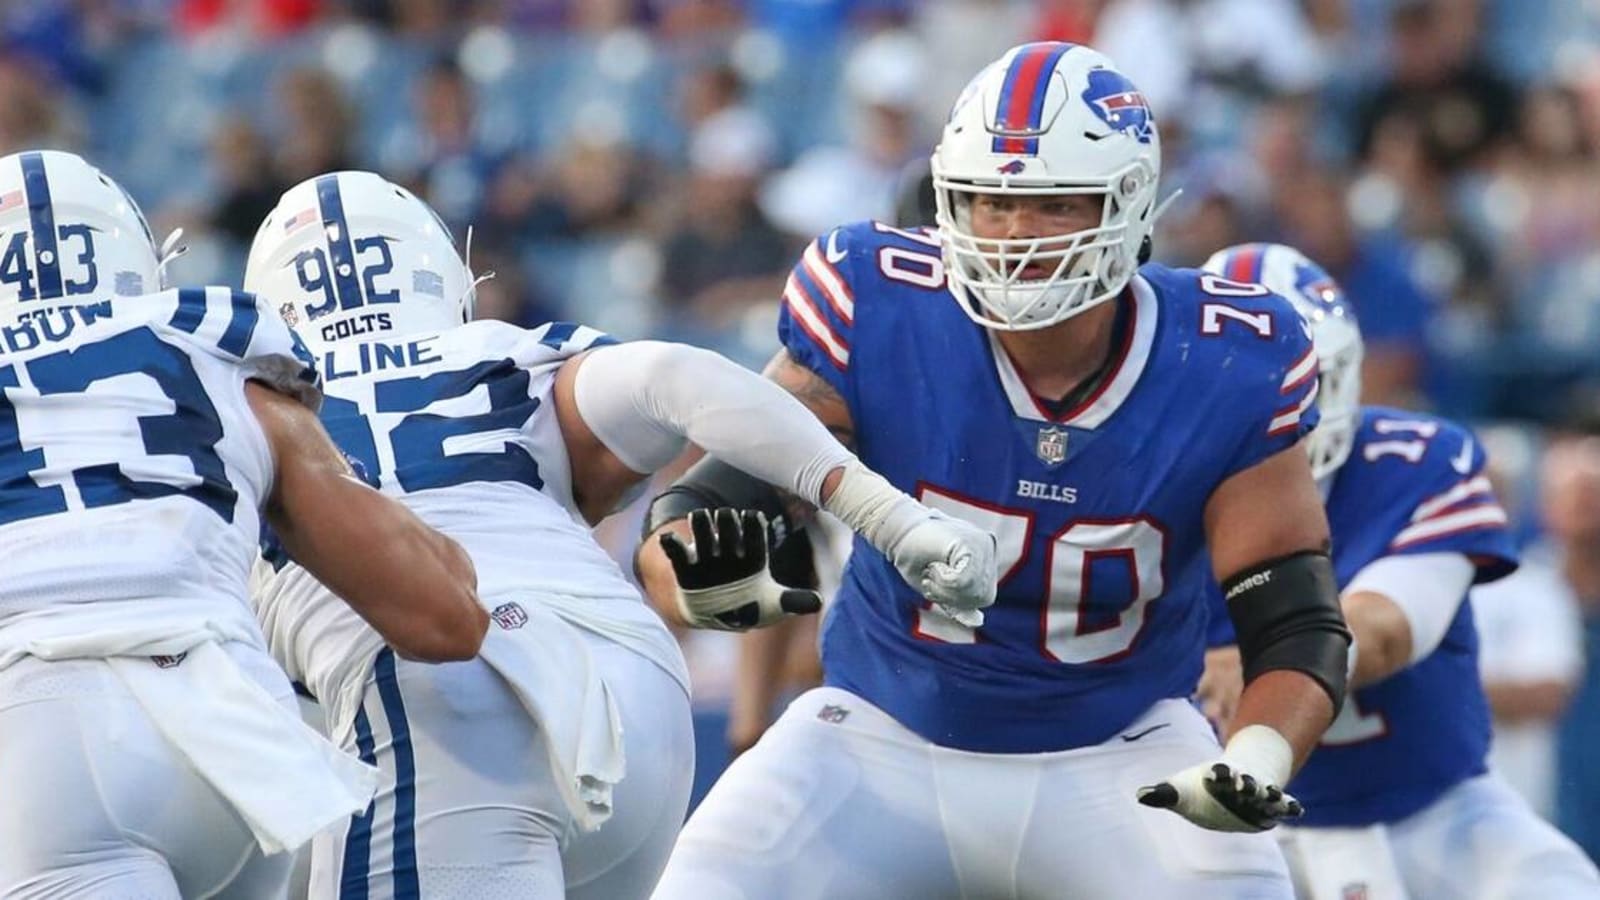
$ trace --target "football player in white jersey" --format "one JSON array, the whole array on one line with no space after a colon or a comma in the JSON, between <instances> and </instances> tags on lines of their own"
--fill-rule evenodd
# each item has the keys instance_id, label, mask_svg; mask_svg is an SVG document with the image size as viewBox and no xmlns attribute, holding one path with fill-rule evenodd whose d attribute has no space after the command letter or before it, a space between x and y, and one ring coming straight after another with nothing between
<instances>
[{"instance_id":1,"label":"football player in white jersey","mask_svg":"<svg viewBox=\"0 0 1600 900\"><path fill-rule=\"evenodd\" d=\"M159 256L141 212L120 187L76 155L45 150L0 157L0 648L0 895L9 898L275 897L286 891L291 850L367 805L379 778L300 723L288 681L269 656L246 594L263 512L289 550L409 656L432 660L468 659L480 645L488 620L476 602L473 566L461 548L356 478L315 418L321 388L307 352L288 328L250 296L224 288L161 291Z\"/></svg>"},{"instance_id":2,"label":"football player in white jersey","mask_svg":"<svg viewBox=\"0 0 1600 900\"><path fill-rule=\"evenodd\" d=\"M673 638L588 531L690 441L829 510L857 529L954 615L975 619L994 596L994 538L918 504L866 469L786 392L714 354L681 345L645 341L621 345L590 328L557 323L531 330L471 318L474 278L435 213L412 194L372 173L342 172L316 177L289 190L262 225L251 251L245 285L270 294L313 349L328 388L323 424L375 485L463 544L479 569L481 601L493 620L478 660L441 667L411 666L312 578L267 545L254 598L275 657L325 705L334 741L384 771L379 797L350 827L318 837L312 860L312 897L636 898L652 890L684 815L693 765L686 671ZM816 609L814 594L785 591L765 576L766 530L759 519L727 512L701 518L695 558L747 573L734 588L686 592L684 617L710 627L742 627Z\"/></svg>"}]
</instances>

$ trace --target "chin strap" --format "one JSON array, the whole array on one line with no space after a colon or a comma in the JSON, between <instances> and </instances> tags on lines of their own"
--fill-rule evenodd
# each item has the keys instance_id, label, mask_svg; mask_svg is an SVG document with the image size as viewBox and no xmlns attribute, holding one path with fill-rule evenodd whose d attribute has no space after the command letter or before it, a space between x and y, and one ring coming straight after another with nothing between
<instances>
[{"instance_id":1,"label":"chin strap","mask_svg":"<svg viewBox=\"0 0 1600 900\"><path fill-rule=\"evenodd\" d=\"M463 264L471 281L461 302L463 313L463 321L471 321L474 317L477 285L496 278L496 272L490 271L474 276L472 272L470 260L474 231L474 226L468 225L466 232L463 260Z\"/></svg>"},{"instance_id":2,"label":"chin strap","mask_svg":"<svg viewBox=\"0 0 1600 900\"><path fill-rule=\"evenodd\" d=\"M1177 199L1184 193L1182 188L1178 188L1168 195L1166 199L1159 203L1151 216L1151 224L1152 228L1162 215L1164 215Z\"/></svg>"},{"instance_id":3,"label":"chin strap","mask_svg":"<svg viewBox=\"0 0 1600 900\"><path fill-rule=\"evenodd\" d=\"M187 253L190 249L188 245L181 243L184 233L183 228L175 228L162 243L158 251L157 274L159 285L163 290L168 286L167 271L169 265Z\"/></svg>"},{"instance_id":4,"label":"chin strap","mask_svg":"<svg viewBox=\"0 0 1600 900\"><path fill-rule=\"evenodd\" d=\"M1162 215L1166 213L1176 200L1183 194L1183 190L1180 188L1175 190L1157 205L1150 218L1150 225L1152 233L1156 223ZM1153 241L1148 232L1143 239L1137 255L1137 264L1141 266L1148 262L1153 254Z\"/></svg>"}]
</instances>

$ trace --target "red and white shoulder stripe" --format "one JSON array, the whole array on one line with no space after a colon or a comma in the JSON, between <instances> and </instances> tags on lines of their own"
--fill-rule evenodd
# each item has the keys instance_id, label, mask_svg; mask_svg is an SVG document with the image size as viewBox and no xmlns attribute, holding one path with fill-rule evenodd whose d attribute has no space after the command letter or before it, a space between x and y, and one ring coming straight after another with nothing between
<instances>
[{"instance_id":1,"label":"red and white shoulder stripe","mask_svg":"<svg viewBox=\"0 0 1600 900\"><path fill-rule=\"evenodd\" d=\"M1315 402L1318 392L1318 385L1314 381L1300 400L1278 409L1268 427L1268 436L1276 436L1294 431L1299 425L1303 417Z\"/></svg>"},{"instance_id":2,"label":"red and white shoulder stripe","mask_svg":"<svg viewBox=\"0 0 1600 900\"><path fill-rule=\"evenodd\" d=\"M1505 526L1508 521L1507 515L1494 497L1492 487L1487 477L1479 475L1430 498L1417 506L1408 525L1397 534L1391 543L1391 549L1396 550L1459 533L1475 530Z\"/></svg>"},{"instance_id":3,"label":"red and white shoulder stripe","mask_svg":"<svg viewBox=\"0 0 1600 900\"><path fill-rule=\"evenodd\" d=\"M819 306L817 300L800 281L796 274L791 272L783 292L784 300L797 323L817 344L827 355L835 367L844 370L848 368L850 349L847 340L833 328Z\"/></svg>"},{"instance_id":4,"label":"red and white shoulder stripe","mask_svg":"<svg viewBox=\"0 0 1600 900\"><path fill-rule=\"evenodd\" d=\"M829 260L818 239L811 242L802 256L802 265L806 273L820 289L827 303L846 325L853 324L854 306L853 294L836 268Z\"/></svg>"},{"instance_id":5,"label":"red and white shoulder stripe","mask_svg":"<svg viewBox=\"0 0 1600 900\"><path fill-rule=\"evenodd\" d=\"M1319 390L1318 377L1318 361L1314 348L1308 346L1299 359L1289 368L1280 385L1280 395L1286 398L1285 404L1277 409L1268 426L1268 437L1274 437L1295 431L1299 426L1302 418L1315 402ZM1301 390L1305 392L1297 399L1288 399Z\"/></svg>"},{"instance_id":6,"label":"red and white shoulder stripe","mask_svg":"<svg viewBox=\"0 0 1600 900\"><path fill-rule=\"evenodd\" d=\"M1314 378L1318 371L1318 361L1314 348L1308 348L1296 363L1289 370L1284 378L1279 392L1284 395L1290 394Z\"/></svg>"}]
</instances>

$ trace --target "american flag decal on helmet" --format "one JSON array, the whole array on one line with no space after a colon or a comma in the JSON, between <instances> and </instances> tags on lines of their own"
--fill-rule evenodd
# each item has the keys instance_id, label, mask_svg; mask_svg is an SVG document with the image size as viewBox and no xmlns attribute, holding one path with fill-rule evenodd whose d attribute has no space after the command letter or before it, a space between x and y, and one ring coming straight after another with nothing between
<instances>
[{"instance_id":1,"label":"american flag decal on helmet","mask_svg":"<svg viewBox=\"0 0 1600 900\"><path fill-rule=\"evenodd\" d=\"M0 213L9 209L22 206L24 202L24 196L22 190L15 190L0 195Z\"/></svg>"},{"instance_id":2,"label":"american flag decal on helmet","mask_svg":"<svg viewBox=\"0 0 1600 900\"><path fill-rule=\"evenodd\" d=\"M300 228L313 223L317 220L317 212L315 208L308 208L287 219L284 226L284 234L291 233Z\"/></svg>"}]
</instances>

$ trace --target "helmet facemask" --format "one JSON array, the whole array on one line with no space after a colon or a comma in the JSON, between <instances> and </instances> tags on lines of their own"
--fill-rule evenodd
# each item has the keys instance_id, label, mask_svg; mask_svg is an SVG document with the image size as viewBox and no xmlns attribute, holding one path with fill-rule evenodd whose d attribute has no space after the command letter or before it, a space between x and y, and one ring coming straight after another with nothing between
<instances>
[{"instance_id":1,"label":"helmet facemask","mask_svg":"<svg viewBox=\"0 0 1600 900\"><path fill-rule=\"evenodd\" d=\"M973 319L996 330L1033 330L1059 323L1120 294L1138 266L1138 250L1150 228L1155 187L1154 173L1140 160L1107 178L1075 182L1002 179L956 179L934 168L937 216L951 288ZM1100 197L1098 225L1060 234L1015 239L982 237L973 231L972 208L974 195L1002 196L1026 201L1035 198L1073 196Z\"/></svg>"},{"instance_id":2,"label":"helmet facemask","mask_svg":"<svg viewBox=\"0 0 1600 900\"><path fill-rule=\"evenodd\" d=\"M1316 347L1319 357L1319 392L1317 403L1320 416L1319 423L1307 439L1307 451L1310 455L1313 477L1320 482L1331 477L1351 455L1360 421L1360 373L1364 349L1358 338L1333 348Z\"/></svg>"}]
</instances>

